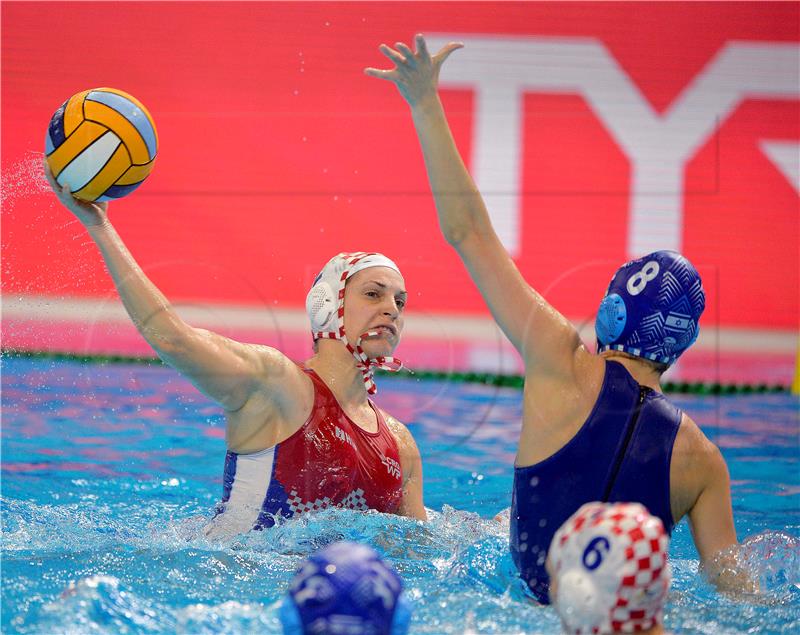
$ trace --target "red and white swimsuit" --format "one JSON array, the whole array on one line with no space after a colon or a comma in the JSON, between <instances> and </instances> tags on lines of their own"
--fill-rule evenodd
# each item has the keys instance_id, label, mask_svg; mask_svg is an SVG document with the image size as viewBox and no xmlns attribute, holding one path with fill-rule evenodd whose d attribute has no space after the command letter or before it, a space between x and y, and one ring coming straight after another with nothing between
<instances>
[{"instance_id":1,"label":"red and white swimsuit","mask_svg":"<svg viewBox=\"0 0 800 635\"><path fill-rule=\"evenodd\" d=\"M304 368L314 387L314 403L312 411L304 425L290 437L271 448L252 454L227 452L224 473L224 489L220 513L224 516L236 514L236 525L243 529L261 529L274 525L276 516L288 517L333 506L393 513L398 509L402 496L402 474L397 443L378 408L370 401L378 422L378 430L374 434L363 430L347 416L328 387L313 370ZM218 515L215 521L223 520Z\"/></svg>"}]
</instances>

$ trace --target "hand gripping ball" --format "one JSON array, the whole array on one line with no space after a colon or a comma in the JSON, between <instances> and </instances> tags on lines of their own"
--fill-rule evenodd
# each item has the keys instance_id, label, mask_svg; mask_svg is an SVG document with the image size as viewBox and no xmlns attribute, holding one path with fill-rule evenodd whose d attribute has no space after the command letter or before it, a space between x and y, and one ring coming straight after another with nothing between
<instances>
[{"instance_id":1,"label":"hand gripping ball","mask_svg":"<svg viewBox=\"0 0 800 635\"><path fill-rule=\"evenodd\" d=\"M58 109L51 119L46 137L46 160L55 179L61 186L68 185L75 197L85 201L107 201L125 196L137 188L151 172L156 158L158 141L155 125L152 118L142 103L127 93L111 88L95 88L75 94Z\"/></svg>"}]
</instances>

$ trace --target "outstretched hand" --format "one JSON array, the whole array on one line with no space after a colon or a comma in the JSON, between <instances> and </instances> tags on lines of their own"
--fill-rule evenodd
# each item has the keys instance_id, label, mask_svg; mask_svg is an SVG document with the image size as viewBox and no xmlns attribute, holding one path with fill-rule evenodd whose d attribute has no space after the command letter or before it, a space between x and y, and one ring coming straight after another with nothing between
<instances>
[{"instance_id":1,"label":"outstretched hand","mask_svg":"<svg viewBox=\"0 0 800 635\"><path fill-rule=\"evenodd\" d=\"M394 49L384 44L380 45L379 50L396 65L393 69L386 69L366 68L364 72L369 76L387 80L393 82L407 102L413 107L421 103L427 98L436 97L439 72L444 62L453 51L463 47L463 43L455 42L448 43L431 57L424 38L420 33L414 37L415 51L411 50L405 43L397 42Z\"/></svg>"},{"instance_id":2,"label":"outstretched hand","mask_svg":"<svg viewBox=\"0 0 800 635\"><path fill-rule=\"evenodd\" d=\"M47 180L61 203L74 214L85 227L98 226L103 224L107 219L107 215L108 202L88 202L82 201L74 197L68 185L62 186L57 182L52 173L46 160L44 162L44 170Z\"/></svg>"}]
</instances>

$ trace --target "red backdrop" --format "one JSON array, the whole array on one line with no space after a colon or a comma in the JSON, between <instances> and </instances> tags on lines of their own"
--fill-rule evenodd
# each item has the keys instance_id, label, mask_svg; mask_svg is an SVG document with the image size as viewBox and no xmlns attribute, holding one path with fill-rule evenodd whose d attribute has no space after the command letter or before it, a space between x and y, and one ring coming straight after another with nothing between
<instances>
[{"instance_id":1,"label":"red backdrop","mask_svg":"<svg viewBox=\"0 0 800 635\"><path fill-rule=\"evenodd\" d=\"M134 195L112 204L112 218L133 252L168 296L176 300L301 307L311 278L329 256L341 250L380 250L395 258L404 270L411 295L409 308L433 312L486 313L456 256L440 237L416 138L405 103L390 84L363 76L364 66L387 66L376 45L410 39L415 32L471 37L486 35L511 42L598 42L657 119L678 111L682 96L697 88L723 50L741 42L773 47L797 46L800 15L797 3L181 3L3 2L2 11L3 293L66 296L101 296L112 289L97 254L53 197L27 182L35 152L42 152L48 118L68 96L85 88L107 85L130 92L147 105L158 126L160 149L154 174ZM788 174L765 152L764 143L780 142L797 151L800 121L796 89L771 97L770 89L744 90L718 114L714 133L703 137L684 162L680 193L680 246L705 274L710 313L724 326L791 329L798 325L798 193ZM628 237L632 200L632 158L595 104L578 90L536 88L524 89L519 144L518 263L525 276L565 314L579 320L592 315L615 266L632 254ZM443 97L458 144L469 164L473 162L476 90L443 78ZM710 91L761 80L744 66Z\"/></svg>"}]
</instances>

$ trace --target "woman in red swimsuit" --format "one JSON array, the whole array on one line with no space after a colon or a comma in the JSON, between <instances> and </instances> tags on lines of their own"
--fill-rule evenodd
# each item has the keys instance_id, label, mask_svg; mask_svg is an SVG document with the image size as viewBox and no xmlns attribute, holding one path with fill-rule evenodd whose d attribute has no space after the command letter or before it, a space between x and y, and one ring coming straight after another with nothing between
<instances>
[{"instance_id":1,"label":"woman in red swimsuit","mask_svg":"<svg viewBox=\"0 0 800 635\"><path fill-rule=\"evenodd\" d=\"M331 260L315 281L307 301L315 342L315 354L303 365L296 364L279 351L267 346L241 343L185 323L164 296L146 276L108 220L106 203L85 203L74 198L68 188L59 186L45 166L48 178L60 202L79 219L99 249L125 307L135 326L161 359L190 380L205 395L219 404L225 412L227 449L223 504L208 531L225 534L273 525L275 519L332 506L379 510L427 520L422 498L422 471L419 450L406 427L374 405L367 395L375 390L371 372L378 366L396 371L400 364L391 357L402 332L406 294L404 281L396 265L382 254L341 254Z\"/></svg>"}]
</instances>

